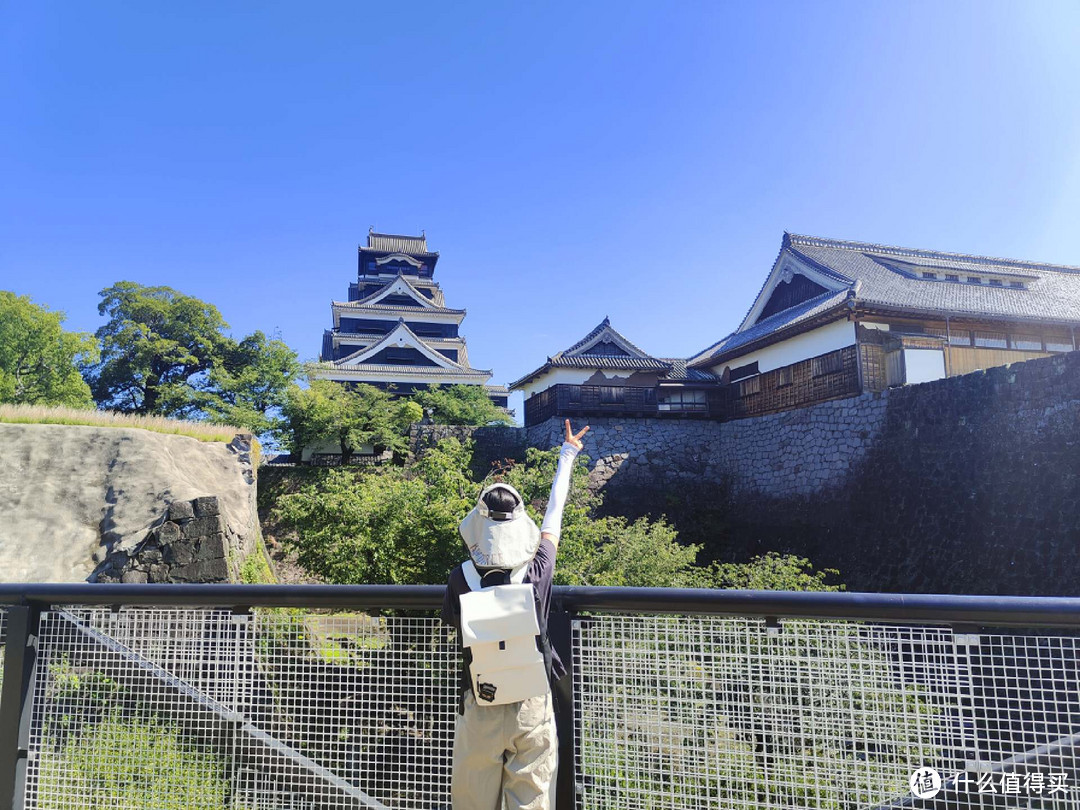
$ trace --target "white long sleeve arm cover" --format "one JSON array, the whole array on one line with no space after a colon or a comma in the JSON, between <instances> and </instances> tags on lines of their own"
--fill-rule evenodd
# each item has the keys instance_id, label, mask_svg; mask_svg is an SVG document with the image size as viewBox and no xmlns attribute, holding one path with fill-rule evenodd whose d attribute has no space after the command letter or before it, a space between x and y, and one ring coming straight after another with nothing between
<instances>
[{"instance_id":1,"label":"white long sleeve arm cover","mask_svg":"<svg viewBox=\"0 0 1080 810\"><path fill-rule=\"evenodd\" d=\"M553 482L545 515L540 532L552 534L556 540L560 537L562 517L569 490L574 461L579 451L576 447L568 442L564 442L560 451L556 474Z\"/></svg>"}]
</instances>

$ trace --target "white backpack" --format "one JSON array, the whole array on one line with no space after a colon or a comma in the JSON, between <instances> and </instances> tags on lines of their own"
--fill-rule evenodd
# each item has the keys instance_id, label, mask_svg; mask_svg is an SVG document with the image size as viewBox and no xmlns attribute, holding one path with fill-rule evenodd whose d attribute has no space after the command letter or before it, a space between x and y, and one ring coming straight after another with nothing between
<instances>
[{"instance_id":1,"label":"white backpack","mask_svg":"<svg viewBox=\"0 0 1080 810\"><path fill-rule=\"evenodd\" d=\"M470 650L472 659L469 669L472 689L478 705L501 705L547 694L550 687L543 653L537 648L536 637L540 632L535 606L533 585L523 582L527 566L523 565L511 573L510 584L482 587L480 574L472 562L467 560L461 568L470 591L460 595L462 644Z\"/></svg>"}]
</instances>

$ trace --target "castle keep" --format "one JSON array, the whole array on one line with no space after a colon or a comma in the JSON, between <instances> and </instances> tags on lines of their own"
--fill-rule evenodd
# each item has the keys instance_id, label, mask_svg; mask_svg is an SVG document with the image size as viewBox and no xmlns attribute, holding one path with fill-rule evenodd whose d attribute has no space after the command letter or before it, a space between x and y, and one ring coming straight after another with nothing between
<instances>
[{"instance_id":1,"label":"castle keep","mask_svg":"<svg viewBox=\"0 0 1080 810\"><path fill-rule=\"evenodd\" d=\"M496 405L506 407L508 392L505 386L487 384L493 372L471 367L466 342L458 331L467 311L448 307L441 287L432 279L440 254L428 250L426 236L404 236L369 232L366 245L359 246L357 281L349 285L347 300L331 302L333 326L324 332L320 363L315 367L314 376L350 384L364 383L405 395L435 385L480 385Z\"/></svg>"}]
</instances>

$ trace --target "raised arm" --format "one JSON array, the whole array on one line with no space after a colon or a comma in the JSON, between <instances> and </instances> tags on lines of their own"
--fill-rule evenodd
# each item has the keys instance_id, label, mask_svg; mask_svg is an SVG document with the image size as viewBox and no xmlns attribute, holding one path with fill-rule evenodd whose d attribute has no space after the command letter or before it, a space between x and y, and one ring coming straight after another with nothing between
<instances>
[{"instance_id":1,"label":"raised arm","mask_svg":"<svg viewBox=\"0 0 1080 810\"><path fill-rule=\"evenodd\" d=\"M557 548L560 540L562 516L569 490L573 465L577 455L583 447L581 439L589 429L588 425L576 434L572 433L569 419L565 423L565 440L560 451L556 474L553 482L545 515L541 528L541 536L549 539Z\"/></svg>"}]
</instances>

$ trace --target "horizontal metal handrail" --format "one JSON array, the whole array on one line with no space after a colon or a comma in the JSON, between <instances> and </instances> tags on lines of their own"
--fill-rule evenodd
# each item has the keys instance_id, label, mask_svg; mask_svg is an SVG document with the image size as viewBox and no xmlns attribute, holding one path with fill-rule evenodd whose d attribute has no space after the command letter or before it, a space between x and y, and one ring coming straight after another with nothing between
<instances>
[{"instance_id":1,"label":"horizontal metal handrail","mask_svg":"<svg viewBox=\"0 0 1080 810\"><path fill-rule=\"evenodd\" d=\"M556 586L553 593L553 608L566 611L732 615L774 618L800 618L1007 626L1080 628L1080 597L1066 597L831 592ZM317 609L439 609L446 589L440 585L307 585L0 583L0 604L55 605L59 604L188 606L243 608L254 607L299 607Z\"/></svg>"}]
</instances>

